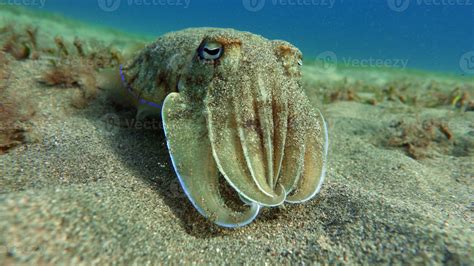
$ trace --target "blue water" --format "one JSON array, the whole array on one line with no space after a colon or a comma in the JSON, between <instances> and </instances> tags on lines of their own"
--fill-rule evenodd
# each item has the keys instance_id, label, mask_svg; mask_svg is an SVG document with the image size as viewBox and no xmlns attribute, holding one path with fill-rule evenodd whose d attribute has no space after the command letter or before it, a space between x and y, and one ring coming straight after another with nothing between
<instances>
[{"instance_id":1,"label":"blue water","mask_svg":"<svg viewBox=\"0 0 474 266\"><path fill-rule=\"evenodd\" d=\"M272 39L283 39L291 42L299 47L305 55L305 59L316 59L322 52L331 51L337 56L337 61L357 66L357 59L366 60L366 65L374 66L377 59L390 60L388 64L394 67L403 67L402 61L407 63L406 67L410 68L449 72L465 75L474 73L474 53L465 54L470 51L474 51L474 0L290 0L189 0L189 7L184 0L83 0L77 1L55 0L46 0L44 7L36 4L36 8L57 12L70 17L131 32L157 36L167 32L197 26L230 27L237 29L251 31ZM258 11L251 11L252 7Z\"/></svg>"}]
</instances>

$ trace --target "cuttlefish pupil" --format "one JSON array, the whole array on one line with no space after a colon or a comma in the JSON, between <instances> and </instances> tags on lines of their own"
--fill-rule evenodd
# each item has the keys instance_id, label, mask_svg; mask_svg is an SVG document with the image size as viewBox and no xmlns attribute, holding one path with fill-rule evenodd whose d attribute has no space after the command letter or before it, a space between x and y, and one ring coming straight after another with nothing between
<instances>
[{"instance_id":1,"label":"cuttlefish pupil","mask_svg":"<svg viewBox=\"0 0 474 266\"><path fill-rule=\"evenodd\" d=\"M198 212L218 225L226 227L237 227L246 225L255 219L262 207L279 206L286 202L297 203L308 201L318 193L324 180L328 142L326 123L319 110L311 105L301 86L302 54L297 48L285 41L271 41L257 35L230 29L197 28L171 33L163 36L143 50L124 66L123 73L130 86L146 101L162 103L161 116L173 167L184 191ZM148 107L135 101L140 112ZM229 200L230 192L236 195L237 203ZM229 193L222 190L223 184L229 188Z\"/></svg>"},{"instance_id":2,"label":"cuttlefish pupil","mask_svg":"<svg viewBox=\"0 0 474 266\"><path fill-rule=\"evenodd\" d=\"M201 58L207 60L216 60L220 58L223 52L223 47L220 43L214 42L204 42L202 46L200 47L198 52Z\"/></svg>"}]
</instances>

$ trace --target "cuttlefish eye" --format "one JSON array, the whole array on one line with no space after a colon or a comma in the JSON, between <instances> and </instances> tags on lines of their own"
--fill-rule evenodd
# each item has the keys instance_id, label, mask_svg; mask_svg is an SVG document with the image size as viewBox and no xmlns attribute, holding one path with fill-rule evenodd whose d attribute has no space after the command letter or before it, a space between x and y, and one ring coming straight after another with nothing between
<instances>
[{"instance_id":1,"label":"cuttlefish eye","mask_svg":"<svg viewBox=\"0 0 474 266\"><path fill-rule=\"evenodd\" d=\"M198 51L200 58L206 60L215 60L219 59L222 55L224 50L222 44L215 42L204 42L200 47Z\"/></svg>"}]
</instances>

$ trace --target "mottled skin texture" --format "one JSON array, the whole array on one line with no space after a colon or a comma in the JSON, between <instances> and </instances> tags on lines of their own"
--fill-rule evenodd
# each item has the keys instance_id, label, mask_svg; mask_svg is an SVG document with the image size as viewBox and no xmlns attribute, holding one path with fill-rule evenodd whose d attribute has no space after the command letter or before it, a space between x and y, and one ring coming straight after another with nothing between
<instances>
[{"instance_id":1,"label":"mottled skin texture","mask_svg":"<svg viewBox=\"0 0 474 266\"><path fill-rule=\"evenodd\" d=\"M162 116L170 153L176 172L187 195L199 212L221 226L232 227L245 225L253 220L262 206L278 206L285 202L299 203L311 199L320 189L324 176L327 147L327 134L324 120L318 110L311 106L301 87L301 71L302 53L296 48L285 41L270 41L258 35L227 29L198 28L181 31L165 35L147 47L124 67L125 78L131 87L144 99L163 104ZM224 179L240 196L242 207L237 209L226 203L226 195L218 188ZM222 53L218 58L210 60L202 56L202 48L220 46Z\"/></svg>"}]
</instances>

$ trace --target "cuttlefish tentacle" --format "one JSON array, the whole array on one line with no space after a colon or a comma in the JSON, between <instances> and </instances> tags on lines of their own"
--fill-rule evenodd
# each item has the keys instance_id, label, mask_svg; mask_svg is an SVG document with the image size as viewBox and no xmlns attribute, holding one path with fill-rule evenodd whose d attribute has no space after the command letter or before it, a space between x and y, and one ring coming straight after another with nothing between
<instances>
[{"instance_id":1,"label":"cuttlefish tentacle","mask_svg":"<svg viewBox=\"0 0 474 266\"><path fill-rule=\"evenodd\" d=\"M245 87L240 90L234 91L234 99L241 99L244 102L237 102L234 100L234 109L236 116L239 135L247 164L256 185L262 192L273 197L273 187L268 183L270 172L267 163L272 164L271 145L269 148L270 129L268 125L270 118L265 114L266 109L265 102L262 95L266 93L261 85L257 83L257 87L253 87L254 82L248 81L251 86Z\"/></svg>"},{"instance_id":2,"label":"cuttlefish tentacle","mask_svg":"<svg viewBox=\"0 0 474 266\"><path fill-rule=\"evenodd\" d=\"M219 169L230 185L246 199L264 206L276 206L281 204L285 200L286 194L281 186L276 189L271 189L266 182L266 174L264 166L262 163L263 152L260 146L256 146L257 142L261 141L260 136L256 130L260 127L255 124L257 115L252 105L253 101L252 96L247 89L243 88L240 93L221 93L226 89L220 86L218 82L209 88L209 92L206 105L208 109L207 115L208 123L209 135L214 157ZM234 108L229 108L229 106L234 106L236 102L240 103L241 110L235 113ZM248 97L246 98L237 100L233 97Z\"/></svg>"},{"instance_id":3,"label":"cuttlefish tentacle","mask_svg":"<svg viewBox=\"0 0 474 266\"><path fill-rule=\"evenodd\" d=\"M208 135L205 118L200 110L193 108L177 93L172 93L167 96L164 102L162 113L163 122L169 150L174 167L184 191L196 209L204 216L208 218L217 224L226 227L244 226L254 220L258 213L260 208L258 204L249 202L250 205L245 212L238 212L227 207L219 191L219 172L213 157Z\"/></svg>"},{"instance_id":4,"label":"cuttlefish tentacle","mask_svg":"<svg viewBox=\"0 0 474 266\"><path fill-rule=\"evenodd\" d=\"M274 148L273 157L273 178L272 182L274 186L279 183L280 177L282 175L283 171L282 171L285 154L288 151L285 151L286 142L288 131L288 105L286 93L286 90L273 90L272 105L271 107L273 116L273 150ZM283 186L287 192L288 188L283 185Z\"/></svg>"},{"instance_id":5,"label":"cuttlefish tentacle","mask_svg":"<svg viewBox=\"0 0 474 266\"><path fill-rule=\"evenodd\" d=\"M275 188L274 177L274 152L273 141L274 135L273 112L272 103L273 94L271 89L268 84L265 84L259 72L258 71L257 80L257 87L255 91L258 105L260 106L258 110L259 124L261 131L262 136L261 137L263 142L261 146L264 151L264 169L267 169L266 173L266 181L268 185L272 190Z\"/></svg>"},{"instance_id":6,"label":"cuttlefish tentacle","mask_svg":"<svg viewBox=\"0 0 474 266\"><path fill-rule=\"evenodd\" d=\"M305 133L303 129L302 131L301 125L305 117L298 111L294 102L291 101L286 103L286 115L284 123L285 127L286 135L284 135L283 157L279 176L278 177L277 182L283 186L288 195L295 187L301 175L303 166L305 147L304 143ZM297 87L296 83L289 83L288 87ZM291 95L285 95L285 99L295 96Z\"/></svg>"},{"instance_id":7,"label":"cuttlefish tentacle","mask_svg":"<svg viewBox=\"0 0 474 266\"><path fill-rule=\"evenodd\" d=\"M328 133L326 123L320 111L311 107L307 100L300 96L302 104L300 106L301 110L307 113L305 121L299 121L304 124L297 126L305 129L304 148L305 146L303 163L301 172L294 189L288 196L286 201L292 203L299 203L304 202L314 197L319 191L324 180L326 169L326 161L328 149Z\"/></svg>"}]
</instances>

